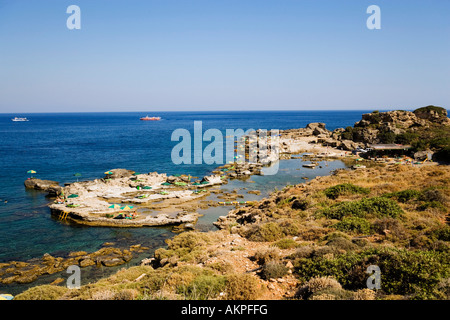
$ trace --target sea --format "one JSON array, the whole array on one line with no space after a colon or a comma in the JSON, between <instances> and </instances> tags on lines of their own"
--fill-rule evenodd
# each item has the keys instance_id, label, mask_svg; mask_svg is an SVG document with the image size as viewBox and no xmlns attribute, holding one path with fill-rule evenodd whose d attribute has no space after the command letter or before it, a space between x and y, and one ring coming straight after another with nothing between
<instances>
[{"instance_id":1,"label":"sea","mask_svg":"<svg viewBox=\"0 0 450 320\"><path fill-rule=\"evenodd\" d=\"M58 181L62 184L105 177L103 172L118 168L124 168L143 173L154 172L173 174L187 174L200 177L210 174L219 164L174 164L171 157L172 151L179 141L172 141L173 131L184 128L194 135L194 121L201 121L203 132L209 129L219 129L225 135L227 129L268 129L280 129L304 128L310 122L323 122L329 130L354 125L366 111L362 110L346 111L250 111L166 112L148 113L148 116L161 116L161 121L140 121L140 117L146 116L147 112L0 114L0 262L15 260L24 261L41 257L46 253L56 256L63 256L74 251L94 252L108 242L124 247L139 243L152 249L165 246L165 240L175 235L171 228L126 228L90 227L71 224L51 216L48 205L52 200L43 192L25 189L23 182L31 176L38 178ZM234 181L223 188L245 190L262 189L261 197L288 184L305 183L305 176L312 178L318 175L325 175L336 169L346 167L341 161L326 163L321 169L305 171L301 167L301 159L282 161L277 176L255 176L248 182ZM215 230L213 223L219 215L225 215L230 208L219 207L214 210L204 210L196 226L202 231ZM14 122L10 119L16 116L29 118L29 122ZM249 195L245 200L258 199L255 195ZM8 290L13 292L19 290L11 285ZM97 276L103 276L106 271L97 271ZM203 142L204 149L210 142ZM26 173L34 169L35 174Z\"/></svg>"}]
</instances>

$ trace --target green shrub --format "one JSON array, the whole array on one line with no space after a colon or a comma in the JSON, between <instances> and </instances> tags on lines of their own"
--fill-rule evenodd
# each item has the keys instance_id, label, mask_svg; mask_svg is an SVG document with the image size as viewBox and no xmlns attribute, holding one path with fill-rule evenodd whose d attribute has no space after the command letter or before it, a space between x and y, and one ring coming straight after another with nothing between
<instances>
[{"instance_id":1,"label":"green shrub","mask_svg":"<svg viewBox=\"0 0 450 320\"><path fill-rule=\"evenodd\" d=\"M398 202L405 203L413 199L417 199L422 196L422 192L417 190L408 189L400 191L383 195L384 197L391 198L396 198Z\"/></svg>"},{"instance_id":2,"label":"green shrub","mask_svg":"<svg viewBox=\"0 0 450 320\"><path fill-rule=\"evenodd\" d=\"M324 190L325 195L329 198L332 199L336 199L340 196L342 195L357 194L368 194L370 191L370 189L361 187L348 183L345 183L337 185L328 188Z\"/></svg>"},{"instance_id":3,"label":"green shrub","mask_svg":"<svg viewBox=\"0 0 450 320\"><path fill-rule=\"evenodd\" d=\"M336 219L340 220L345 217L349 216L363 218L369 216L398 218L403 214L403 210L401 208L394 200L383 197L375 197L371 198L364 198L360 200L343 202L332 206L321 211L324 216L331 219Z\"/></svg>"},{"instance_id":4,"label":"green shrub","mask_svg":"<svg viewBox=\"0 0 450 320\"><path fill-rule=\"evenodd\" d=\"M280 240L275 243L274 242L274 247L275 246L281 249L287 249L294 248L298 246L298 243L294 240L289 238L285 238Z\"/></svg>"},{"instance_id":5,"label":"green shrub","mask_svg":"<svg viewBox=\"0 0 450 320\"><path fill-rule=\"evenodd\" d=\"M439 229L434 230L433 235L439 240L446 241L450 241L450 226L446 226Z\"/></svg>"},{"instance_id":6,"label":"green shrub","mask_svg":"<svg viewBox=\"0 0 450 320\"><path fill-rule=\"evenodd\" d=\"M288 273L288 268L282 263L274 261L271 261L265 264L264 264L260 273L262 278L268 280L272 278L275 279L280 278L284 276Z\"/></svg>"},{"instance_id":7,"label":"green shrub","mask_svg":"<svg viewBox=\"0 0 450 320\"><path fill-rule=\"evenodd\" d=\"M329 248L330 246L338 250L331 250L328 252L333 253L339 253L340 250L349 251L357 249L357 247L350 239L343 237L339 237L329 240L326 244ZM320 251L319 254L322 253L322 255L327 252L327 250L323 250L317 249ZM317 251L315 254L317 255Z\"/></svg>"},{"instance_id":8,"label":"green shrub","mask_svg":"<svg viewBox=\"0 0 450 320\"><path fill-rule=\"evenodd\" d=\"M371 229L371 225L369 221L368 222L365 218L353 217L347 217L333 226L335 228L338 230L346 232L348 231L353 232L364 234L369 234Z\"/></svg>"},{"instance_id":9,"label":"green shrub","mask_svg":"<svg viewBox=\"0 0 450 320\"><path fill-rule=\"evenodd\" d=\"M366 270L369 265L376 265L380 267L381 273L381 286L383 291L388 294L408 295L414 299L431 299L439 296L437 287L441 280L450 277L450 264L448 263L450 256L449 252L428 251L385 248L383 249L370 249L359 252L349 252L331 259L319 256L307 259L299 259L295 261L295 272L301 280L306 281L313 277L321 277L330 276L334 278L347 290L355 290L365 288L368 276Z\"/></svg>"},{"instance_id":10,"label":"green shrub","mask_svg":"<svg viewBox=\"0 0 450 320\"><path fill-rule=\"evenodd\" d=\"M435 201L427 201L418 206L417 210L423 211L429 208L435 208L439 209L444 212L448 211L447 210L447 209L441 202Z\"/></svg>"},{"instance_id":11,"label":"green shrub","mask_svg":"<svg viewBox=\"0 0 450 320\"><path fill-rule=\"evenodd\" d=\"M380 141L380 143L383 143L390 144L394 143L396 138L396 134L394 132L386 131L380 131L377 137Z\"/></svg>"},{"instance_id":12,"label":"green shrub","mask_svg":"<svg viewBox=\"0 0 450 320\"><path fill-rule=\"evenodd\" d=\"M416 133L412 132L404 132L395 136L395 143L407 145L409 145L416 141L419 137L420 136Z\"/></svg>"},{"instance_id":13,"label":"green shrub","mask_svg":"<svg viewBox=\"0 0 450 320\"><path fill-rule=\"evenodd\" d=\"M69 288L59 286L51 285L43 285L39 286L33 287L21 293L14 297L14 300L55 300L62 299L60 298L71 289L67 289Z\"/></svg>"},{"instance_id":14,"label":"green shrub","mask_svg":"<svg viewBox=\"0 0 450 320\"><path fill-rule=\"evenodd\" d=\"M154 255L157 260L160 261L166 258L176 260L178 259L182 261L189 262L194 262L201 258L201 257L205 255L205 250L206 246L210 241L208 234L197 232L185 232L178 235L171 239L165 240L168 244L168 249L160 248L155 251Z\"/></svg>"},{"instance_id":15,"label":"green shrub","mask_svg":"<svg viewBox=\"0 0 450 320\"><path fill-rule=\"evenodd\" d=\"M226 280L225 276L215 275L201 275L196 277L193 281L186 286L181 286L177 288L177 293L184 295L186 299L191 300L203 300L212 299L218 296L219 293L225 290L226 284Z\"/></svg>"},{"instance_id":16,"label":"green shrub","mask_svg":"<svg viewBox=\"0 0 450 320\"><path fill-rule=\"evenodd\" d=\"M284 236L282 228L277 223L273 222L267 222L257 226L257 230L248 237L250 241L275 241L283 237Z\"/></svg>"},{"instance_id":17,"label":"green shrub","mask_svg":"<svg viewBox=\"0 0 450 320\"><path fill-rule=\"evenodd\" d=\"M253 226L245 232L244 236L253 241L261 241L270 242L279 240L287 236L291 236L298 235L300 231L300 223L294 219L280 219L275 222L266 222Z\"/></svg>"}]
</instances>

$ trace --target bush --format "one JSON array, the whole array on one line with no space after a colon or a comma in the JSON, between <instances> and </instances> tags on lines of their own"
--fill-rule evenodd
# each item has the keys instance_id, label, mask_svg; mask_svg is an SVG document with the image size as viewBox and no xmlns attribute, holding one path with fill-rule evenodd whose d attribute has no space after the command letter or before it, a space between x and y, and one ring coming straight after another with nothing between
<instances>
[{"instance_id":1,"label":"bush","mask_svg":"<svg viewBox=\"0 0 450 320\"><path fill-rule=\"evenodd\" d=\"M433 235L439 240L446 241L450 241L450 226L445 226L445 227L435 230L434 229Z\"/></svg>"},{"instance_id":2,"label":"bush","mask_svg":"<svg viewBox=\"0 0 450 320\"><path fill-rule=\"evenodd\" d=\"M429 251L383 248L385 249L370 249L359 252L349 252L332 259L327 259L323 257L316 257L308 259L300 259L295 262L295 269L300 279L307 281L312 277L320 277L329 276L335 278L345 289L354 290L365 288L368 276L366 272L368 265L376 265L380 267L381 273L381 284L383 292L390 294L410 295L412 299L429 299L436 298L439 294L438 285L442 279L448 278L450 274L450 267L449 262L450 254L446 252Z\"/></svg>"},{"instance_id":3,"label":"bush","mask_svg":"<svg viewBox=\"0 0 450 320\"><path fill-rule=\"evenodd\" d=\"M347 217L333 226L335 228L338 230L346 232L348 231L363 234L369 234L371 229L371 225L369 221L368 222L365 218L353 217Z\"/></svg>"},{"instance_id":4,"label":"bush","mask_svg":"<svg viewBox=\"0 0 450 320\"><path fill-rule=\"evenodd\" d=\"M184 295L186 299L191 300L205 300L212 299L218 296L219 293L225 290L226 284L226 280L225 276L217 275L201 275L196 277L193 281L186 286L181 286L177 288L177 293Z\"/></svg>"},{"instance_id":5,"label":"bush","mask_svg":"<svg viewBox=\"0 0 450 320\"><path fill-rule=\"evenodd\" d=\"M257 299L261 292L261 290L258 279L254 276L249 274L232 274L227 276L226 289L225 289L227 294L226 298L229 300L253 300Z\"/></svg>"},{"instance_id":6,"label":"bush","mask_svg":"<svg viewBox=\"0 0 450 320\"><path fill-rule=\"evenodd\" d=\"M55 300L62 299L60 298L71 289L67 289L69 288L59 286L51 285L44 285L40 286L33 287L21 293L14 297L14 300Z\"/></svg>"},{"instance_id":7,"label":"bush","mask_svg":"<svg viewBox=\"0 0 450 320\"><path fill-rule=\"evenodd\" d=\"M252 241L267 241L265 242L275 241L283 237L284 236L282 228L277 223L273 222L267 222L257 226L257 230L254 232L252 232L248 238Z\"/></svg>"},{"instance_id":8,"label":"bush","mask_svg":"<svg viewBox=\"0 0 450 320\"><path fill-rule=\"evenodd\" d=\"M287 236L291 236L298 235L300 231L300 223L292 219L281 219L274 222L266 222L256 225L254 225L245 232L244 236L253 241L261 241L270 242L279 240Z\"/></svg>"},{"instance_id":9,"label":"bush","mask_svg":"<svg viewBox=\"0 0 450 320\"><path fill-rule=\"evenodd\" d=\"M170 259L175 262L179 259L180 261L191 262L195 262L202 258L206 254L205 249L206 245L210 242L210 238L207 234L198 232L185 232L178 235L171 239L165 240L168 244L168 249L160 248L155 251L154 255L156 259L160 262L164 259Z\"/></svg>"},{"instance_id":10,"label":"bush","mask_svg":"<svg viewBox=\"0 0 450 320\"><path fill-rule=\"evenodd\" d=\"M288 273L288 268L282 263L274 261L271 261L265 264L264 264L260 274L263 279L268 280L273 278L274 279L280 278L284 276Z\"/></svg>"},{"instance_id":11,"label":"bush","mask_svg":"<svg viewBox=\"0 0 450 320\"><path fill-rule=\"evenodd\" d=\"M278 248L270 247L266 248L262 248L258 249L255 253L254 258L258 264L263 265L271 261L276 261L280 259L280 252Z\"/></svg>"},{"instance_id":12,"label":"bush","mask_svg":"<svg viewBox=\"0 0 450 320\"><path fill-rule=\"evenodd\" d=\"M357 194L368 194L370 191L370 189L361 187L348 183L345 183L337 185L328 188L324 190L325 195L329 198L332 199L336 199L340 196L342 195Z\"/></svg>"},{"instance_id":13,"label":"bush","mask_svg":"<svg viewBox=\"0 0 450 320\"><path fill-rule=\"evenodd\" d=\"M363 218L367 217L369 215L379 217L387 216L388 217L396 218L403 214L403 211L399 205L394 201L388 198L382 197L375 197L371 198L364 198L360 200L342 202L325 209L320 212L328 218L341 220L343 218L349 216Z\"/></svg>"},{"instance_id":14,"label":"bush","mask_svg":"<svg viewBox=\"0 0 450 320\"><path fill-rule=\"evenodd\" d=\"M298 246L298 243L294 240L289 238L285 238L280 240L275 243L274 242L274 247L275 246L281 249L287 249L294 248Z\"/></svg>"},{"instance_id":15,"label":"bush","mask_svg":"<svg viewBox=\"0 0 450 320\"><path fill-rule=\"evenodd\" d=\"M324 277L314 277L310 279L297 291L296 296L302 299L307 299L314 294L319 292L323 293L324 290L331 289L339 290L343 288L340 283L335 279L331 277L326 276Z\"/></svg>"},{"instance_id":16,"label":"bush","mask_svg":"<svg viewBox=\"0 0 450 320\"><path fill-rule=\"evenodd\" d=\"M413 199L417 199L422 196L422 192L415 190L409 189L383 195L384 197L391 198L396 198L398 202L405 203Z\"/></svg>"},{"instance_id":17,"label":"bush","mask_svg":"<svg viewBox=\"0 0 450 320\"><path fill-rule=\"evenodd\" d=\"M340 250L349 251L357 249L357 247L350 239L342 237L338 237L330 240L325 244L330 247L334 247L335 249Z\"/></svg>"}]
</instances>

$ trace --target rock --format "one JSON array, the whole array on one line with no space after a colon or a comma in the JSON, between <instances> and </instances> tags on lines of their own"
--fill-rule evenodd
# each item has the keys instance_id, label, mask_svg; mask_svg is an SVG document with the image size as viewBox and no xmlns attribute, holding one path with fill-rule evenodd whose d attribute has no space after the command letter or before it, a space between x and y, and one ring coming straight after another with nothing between
<instances>
[{"instance_id":1,"label":"rock","mask_svg":"<svg viewBox=\"0 0 450 320\"><path fill-rule=\"evenodd\" d=\"M122 178L131 177L135 172L131 170L123 169L112 169L114 170L109 170L114 173L111 175L107 175L106 177L114 179L118 178Z\"/></svg>"},{"instance_id":2,"label":"rock","mask_svg":"<svg viewBox=\"0 0 450 320\"><path fill-rule=\"evenodd\" d=\"M450 120L447 115L447 110L441 107L433 106L429 106L421 108L414 110L413 112L416 117L437 123L444 123L449 124Z\"/></svg>"},{"instance_id":3,"label":"rock","mask_svg":"<svg viewBox=\"0 0 450 320\"><path fill-rule=\"evenodd\" d=\"M190 229L191 230L195 229L195 228L194 224L190 223L188 223L184 225L185 230L186 229Z\"/></svg>"},{"instance_id":4,"label":"rock","mask_svg":"<svg viewBox=\"0 0 450 320\"><path fill-rule=\"evenodd\" d=\"M110 267L119 265L124 263L124 261L122 259L118 258L113 258L109 259L101 260L101 264L107 267Z\"/></svg>"},{"instance_id":5,"label":"rock","mask_svg":"<svg viewBox=\"0 0 450 320\"><path fill-rule=\"evenodd\" d=\"M59 195L63 187L59 186L59 182L50 180L44 180L33 178L30 179L28 179L24 181L25 188L30 189L46 191L52 194L53 195Z\"/></svg>"},{"instance_id":6,"label":"rock","mask_svg":"<svg viewBox=\"0 0 450 320\"><path fill-rule=\"evenodd\" d=\"M96 262L90 258L88 257L80 259L78 263L80 267L86 267L91 266L96 264Z\"/></svg>"},{"instance_id":7,"label":"rock","mask_svg":"<svg viewBox=\"0 0 450 320\"><path fill-rule=\"evenodd\" d=\"M434 152L430 150L427 150L423 151L419 151L415 153L414 154L414 159L418 161L422 161L427 159L430 160L432 159Z\"/></svg>"}]
</instances>

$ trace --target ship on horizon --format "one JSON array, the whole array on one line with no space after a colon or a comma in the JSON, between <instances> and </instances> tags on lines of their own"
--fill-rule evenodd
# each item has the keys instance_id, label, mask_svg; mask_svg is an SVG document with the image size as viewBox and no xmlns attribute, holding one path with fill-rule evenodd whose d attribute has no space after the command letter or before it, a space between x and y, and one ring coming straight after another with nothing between
<instances>
[{"instance_id":1,"label":"ship on horizon","mask_svg":"<svg viewBox=\"0 0 450 320\"><path fill-rule=\"evenodd\" d=\"M148 115L145 117L141 117L140 120L147 121L157 121L162 119L159 117L149 117Z\"/></svg>"},{"instance_id":2,"label":"ship on horizon","mask_svg":"<svg viewBox=\"0 0 450 320\"><path fill-rule=\"evenodd\" d=\"M15 117L11 119L13 122L23 122L30 121L25 117Z\"/></svg>"}]
</instances>

